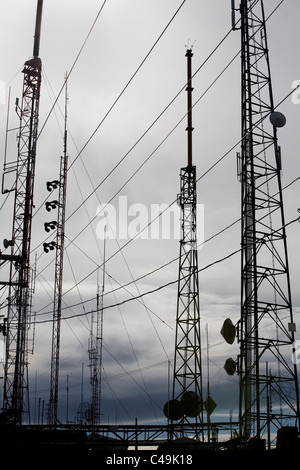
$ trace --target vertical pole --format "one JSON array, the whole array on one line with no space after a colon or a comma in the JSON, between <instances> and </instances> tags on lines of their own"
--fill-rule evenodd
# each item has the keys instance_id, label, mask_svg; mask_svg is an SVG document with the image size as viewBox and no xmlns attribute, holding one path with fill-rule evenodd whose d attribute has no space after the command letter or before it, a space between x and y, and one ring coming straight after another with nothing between
<instances>
[{"instance_id":1,"label":"vertical pole","mask_svg":"<svg viewBox=\"0 0 300 470\"><path fill-rule=\"evenodd\" d=\"M193 92L192 83L192 58L193 54L191 49L188 49L186 53L187 61L187 89L186 87L187 95L187 124L188 124L186 129L188 133L188 167L192 166L192 133L193 129L192 124L192 90Z\"/></svg>"},{"instance_id":2,"label":"vertical pole","mask_svg":"<svg viewBox=\"0 0 300 470\"><path fill-rule=\"evenodd\" d=\"M209 399L210 395L210 386L209 367L209 341L208 328L208 324L206 324L206 331L207 349L207 396ZM209 409L207 409L207 417L208 435L208 444L210 444L210 436L211 426Z\"/></svg>"},{"instance_id":3,"label":"vertical pole","mask_svg":"<svg viewBox=\"0 0 300 470\"><path fill-rule=\"evenodd\" d=\"M33 53L33 57L35 58L39 57L40 40L41 26L42 16L43 0L38 0L37 9L36 21L35 30L35 35Z\"/></svg>"},{"instance_id":4,"label":"vertical pole","mask_svg":"<svg viewBox=\"0 0 300 470\"><path fill-rule=\"evenodd\" d=\"M69 422L69 377L67 374L67 385L66 389L67 393L67 397L66 412L66 424L70 423Z\"/></svg>"}]
</instances>

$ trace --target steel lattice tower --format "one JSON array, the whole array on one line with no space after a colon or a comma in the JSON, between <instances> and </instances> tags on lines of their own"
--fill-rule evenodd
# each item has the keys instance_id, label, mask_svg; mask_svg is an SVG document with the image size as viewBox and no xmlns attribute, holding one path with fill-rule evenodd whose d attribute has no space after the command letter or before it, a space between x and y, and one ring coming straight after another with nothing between
<instances>
[{"instance_id":1,"label":"steel lattice tower","mask_svg":"<svg viewBox=\"0 0 300 470\"><path fill-rule=\"evenodd\" d=\"M28 343L28 335L31 292L31 281L30 250L35 172L36 151L38 128L42 63L39 57L40 34L43 0L38 0L33 54L33 58L25 62L23 72L24 76L21 106L17 105L20 121L18 137L18 150L17 161L4 168L4 174L15 172L16 176L15 186L11 189L15 191L11 255L5 257L10 261L10 270L8 308L6 327L6 357L4 375L3 409L7 412L9 420L21 425L23 412L29 412L24 399L24 391L28 388L27 377L28 353L27 349Z\"/></svg>"},{"instance_id":2,"label":"steel lattice tower","mask_svg":"<svg viewBox=\"0 0 300 470\"><path fill-rule=\"evenodd\" d=\"M102 388L101 384L102 378L102 363L103 341L103 300L105 276L105 239L104 242L104 251L103 274L103 280L102 287L98 286L97 293L97 305L96 314L92 312L90 337L89 346L90 371L91 391L91 424L94 425L100 424L101 412L101 394Z\"/></svg>"},{"instance_id":3,"label":"steel lattice tower","mask_svg":"<svg viewBox=\"0 0 300 470\"><path fill-rule=\"evenodd\" d=\"M260 439L267 436L270 445L270 434L285 425L299 426L299 403L297 371L292 359L295 325L293 318L284 213L281 183L281 155L277 137L277 128L285 124L285 118L281 113L275 112L273 98L263 0L242 0L240 8L241 19L242 113L242 138L241 153L238 157L239 163L239 178L241 182L241 245L242 249L241 272L241 317L237 327L240 352L237 364L240 378L240 410L241 436L245 444L252 437Z\"/></svg>"},{"instance_id":4,"label":"steel lattice tower","mask_svg":"<svg viewBox=\"0 0 300 470\"><path fill-rule=\"evenodd\" d=\"M191 70L192 50L188 49L186 53L188 78L187 85L188 124L186 129L188 134L188 165L180 170L180 193L177 200L181 210L181 232L179 266L176 325L174 370L172 400L167 403L164 408L166 416L172 420L180 420L180 424L190 425L190 431L182 431L183 435L190 433L197 437L202 433L203 415L202 384L201 348L198 267L197 234L197 219L196 168L192 162L192 75Z\"/></svg>"},{"instance_id":5,"label":"steel lattice tower","mask_svg":"<svg viewBox=\"0 0 300 470\"><path fill-rule=\"evenodd\" d=\"M67 89L67 74L65 80L65 115L64 138L64 151L60 163L60 173L59 182L53 182L58 184L59 192L57 204L58 211L57 214L57 222L52 222L52 227L57 226L55 247L56 249L54 287L53 310L52 348L51 355L50 393L48 420L49 424L57 425L58 419L58 393L59 371L60 349L61 315L63 280L64 247L65 235L65 223L66 203L67 181L68 164L67 143L67 104L68 100ZM56 184L47 183L48 189L55 189Z\"/></svg>"}]
</instances>

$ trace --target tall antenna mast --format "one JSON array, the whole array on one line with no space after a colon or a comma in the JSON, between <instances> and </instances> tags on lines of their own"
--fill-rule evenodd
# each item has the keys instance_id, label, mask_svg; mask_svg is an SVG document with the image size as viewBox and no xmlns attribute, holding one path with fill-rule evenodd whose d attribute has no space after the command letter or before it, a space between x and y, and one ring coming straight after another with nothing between
<instances>
[{"instance_id":1,"label":"tall antenna mast","mask_svg":"<svg viewBox=\"0 0 300 470\"><path fill-rule=\"evenodd\" d=\"M201 356L200 321L198 273L197 231L196 216L197 207L196 184L196 169L192 161L192 83L191 62L193 54L190 48L186 51L187 63L187 98L188 111L187 115L188 121L187 129L188 135L188 151L187 166L181 169L180 177L181 189L178 199L178 203L181 209L181 231L178 289L177 302L176 329L174 370L172 399L164 407L165 415L172 421L178 420L182 427L182 433L179 437L190 433L198 438L203 429L202 371Z\"/></svg>"},{"instance_id":2,"label":"tall antenna mast","mask_svg":"<svg viewBox=\"0 0 300 470\"><path fill-rule=\"evenodd\" d=\"M187 89L186 87L187 95L187 128L186 128L188 135L188 150L187 148L188 154L188 167L192 167L192 155L193 151L192 144L192 134L193 130L192 121L192 93L193 89L192 84L192 58L193 54L191 49L188 49L186 53L187 61Z\"/></svg>"},{"instance_id":3,"label":"tall antenna mast","mask_svg":"<svg viewBox=\"0 0 300 470\"><path fill-rule=\"evenodd\" d=\"M100 289L99 282L97 282L97 306L96 315L92 311L89 354L90 363L91 391L91 419L92 425L100 424L101 410L101 398L102 386L101 382L102 376L102 362L103 340L103 299L105 286L106 254L106 229L104 235L103 271L102 285Z\"/></svg>"},{"instance_id":4,"label":"tall antenna mast","mask_svg":"<svg viewBox=\"0 0 300 470\"><path fill-rule=\"evenodd\" d=\"M0 255L0 259L10 261L10 277L8 283L0 282L9 286L8 311L6 325L6 356L4 376L3 408L7 415L9 420L17 424L22 424L23 412L29 413L24 400L24 390L28 388L27 377L27 361L28 330L29 326L28 315L30 300L30 252L35 174L36 150L38 131L39 107L42 63L39 57L40 36L43 0L38 0L33 53L33 58L25 62L23 71L24 77L21 107L17 99L16 108L20 121L18 140L18 152L17 161L9 165L4 171L16 173L16 182L12 189L15 193L12 237L9 243L11 250L11 255Z\"/></svg>"},{"instance_id":5,"label":"tall antenna mast","mask_svg":"<svg viewBox=\"0 0 300 470\"><path fill-rule=\"evenodd\" d=\"M281 154L277 138L277 128L285 125L285 117L280 113L274 111L274 107L263 0L242 0L241 8L242 92L242 141L241 152L238 156L242 200L241 229L242 264L241 269L241 316L238 326L238 341L240 345L240 354L237 362L240 379L240 432L243 443L247 445L252 438L264 445L264 437L272 425L273 432L284 425L299 426L299 399L297 370L291 359L292 348L294 341L295 324L293 318L284 213L281 183ZM267 404L270 392L272 396L272 414Z\"/></svg>"},{"instance_id":6,"label":"tall antenna mast","mask_svg":"<svg viewBox=\"0 0 300 470\"><path fill-rule=\"evenodd\" d=\"M55 268L54 291L53 314L52 346L51 363L50 392L48 419L49 424L57 425L58 419L58 394L60 343L61 317L62 292L63 286L63 272L64 250L65 227L66 198L68 165L67 142L67 108L68 102L67 79L66 73L65 82L65 113L64 136L64 144L63 155L60 162L59 194L58 199L58 212L56 224L52 222L53 226L57 226L56 239L56 251ZM50 185L50 187L55 189L56 185Z\"/></svg>"}]
</instances>

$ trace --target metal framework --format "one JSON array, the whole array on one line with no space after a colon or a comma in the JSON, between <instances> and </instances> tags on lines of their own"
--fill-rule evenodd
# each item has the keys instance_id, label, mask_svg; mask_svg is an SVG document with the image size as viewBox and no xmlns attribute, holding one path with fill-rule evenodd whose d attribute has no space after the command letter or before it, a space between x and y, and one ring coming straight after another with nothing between
<instances>
[{"instance_id":1,"label":"metal framework","mask_svg":"<svg viewBox=\"0 0 300 470\"><path fill-rule=\"evenodd\" d=\"M29 412L24 399L24 390L28 388L27 377L28 331L30 324L29 316L31 296L31 283L30 250L34 187L37 137L38 133L39 104L40 96L42 63L39 57L39 47L42 10L43 1L39 0L37 10L33 58L25 62L23 72L24 76L21 107L17 104L16 108L20 118L20 123L18 137L18 150L17 161L9 164L4 169L4 173L16 173L16 181L14 187L10 189L15 191L13 222L11 245L11 254L5 257L1 254L1 259L10 261L10 275L9 282L8 311L5 331L6 335L6 355L4 377L3 407L12 422L18 424L22 422L23 412Z\"/></svg>"},{"instance_id":2,"label":"metal framework","mask_svg":"<svg viewBox=\"0 0 300 470\"><path fill-rule=\"evenodd\" d=\"M103 280L101 288L98 284L97 299L97 306L96 315L92 311L90 340L89 345L90 372L91 390L91 412L90 421L93 426L100 424L101 414L101 393L102 389L101 385L102 373L102 362L103 340L103 300L105 281L105 243L106 239L104 237L104 250L103 273Z\"/></svg>"},{"instance_id":3,"label":"metal framework","mask_svg":"<svg viewBox=\"0 0 300 470\"><path fill-rule=\"evenodd\" d=\"M58 210L57 215L57 222L49 223L53 227L57 227L55 247L56 246L55 270L54 287L53 312L52 346L51 359L50 392L48 419L49 424L56 424L58 421L58 394L59 372L60 341L61 321L61 311L63 283L64 242L65 238L65 223L66 199L68 163L67 146L67 103L68 99L67 92L67 77L66 75L65 84L66 95L65 100L65 117L64 140L64 150L60 165L60 175L58 184L59 190L57 205ZM48 184L50 190L56 188L56 182ZM49 224L45 224L45 227L49 227Z\"/></svg>"},{"instance_id":4,"label":"metal framework","mask_svg":"<svg viewBox=\"0 0 300 470\"><path fill-rule=\"evenodd\" d=\"M295 327L293 319L285 224L281 184L281 158L277 138L277 128L284 124L284 116L274 112L274 107L263 0L242 0L240 9L241 13L242 103L242 143L239 158L239 178L241 182L241 205L242 209L241 238L242 253L241 266L241 317L238 326L238 339L240 346L240 354L238 360L238 372L240 376L240 407L241 437L246 442L252 437L261 439L267 435L269 445L271 433L284 425L299 426L299 403L297 370L291 359Z\"/></svg>"},{"instance_id":5,"label":"metal framework","mask_svg":"<svg viewBox=\"0 0 300 470\"><path fill-rule=\"evenodd\" d=\"M167 404L165 410L166 415L172 420L177 419L182 424L187 424L192 427L187 430L182 430L180 434L174 433L178 437L189 434L198 439L203 430L202 370L201 359L200 319L198 273L197 230L196 214L197 210L196 179L196 168L192 163L192 95L191 68L192 52L189 48L186 53L188 78L187 84L188 102L188 124L187 128L188 136L188 166L181 169L180 178L181 185L178 197L178 203L181 209L181 231L177 307L173 390L172 401Z\"/></svg>"},{"instance_id":6,"label":"metal framework","mask_svg":"<svg viewBox=\"0 0 300 470\"><path fill-rule=\"evenodd\" d=\"M95 452L101 452L102 456L111 455L115 452L138 450L143 452L147 449L153 454L159 456L164 454L178 456L174 463L178 464L181 456L193 454L193 464L198 455L202 462L207 456L206 452L194 452L194 444L185 440L177 442L175 453L173 443L168 440L168 436L182 432L186 434L193 432L194 427L188 424L148 425L141 425L137 423L130 425L113 425L109 424L103 425L77 425L73 424L56 426L42 425L23 426L23 434L15 433L11 427L1 439L7 441L9 449L19 449L20 445L25 445L29 452L42 449L39 443L43 442L43 449L46 453L51 452L56 456L57 450L60 455L66 451L73 456L85 455L86 450L89 455L96 455ZM214 423L220 434L220 440L217 436L215 444L215 450L232 450L232 441L238 424L234 422L218 422ZM209 450L210 458L212 457L211 446L207 445L203 449ZM91 439L92 433L96 433L97 439ZM226 454L222 453L222 459L226 458Z\"/></svg>"}]
</instances>

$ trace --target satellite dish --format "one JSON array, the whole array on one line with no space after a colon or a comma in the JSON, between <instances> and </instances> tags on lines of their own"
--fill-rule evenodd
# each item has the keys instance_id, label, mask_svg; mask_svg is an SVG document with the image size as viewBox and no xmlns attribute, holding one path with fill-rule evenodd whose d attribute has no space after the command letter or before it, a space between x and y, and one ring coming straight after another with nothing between
<instances>
[{"instance_id":1,"label":"satellite dish","mask_svg":"<svg viewBox=\"0 0 300 470\"><path fill-rule=\"evenodd\" d=\"M286 123L286 118L282 113L275 111L277 112L272 112L270 115L270 121L273 126L277 128L279 128L284 127L284 126Z\"/></svg>"},{"instance_id":2,"label":"satellite dish","mask_svg":"<svg viewBox=\"0 0 300 470\"><path fill-rule=\"evenodd\" d=\"M236 332L236 328L232 322L231 319L227 318L224 322L220 333L224 338L227 343L232 344L234 343Z\"/></svg>"},{"instance_id":3,"label":"satellite dish","mask_svg":"<svg viewBox=\"0 0 300 470\"><path fill-rule=\"evenodd\" d=\"M169 400L165 405L163 410L166 417L172 421L174 420L175 421L181 419L183 416L183 408L182 403L178 400Z\"/></svg>"},{"instance_id":4,"label":"satellite dish","mask_svg":"<svg viewBox=\"0 0 300 470\"><path fill-rule=\"evenodd\" d=\"M200 398L195 392L191 391L187 391L182 395L181 402L183 406L183 410L185 415L189 417L195 417L199 415L201 411L202 407L202 404Z\"/></svg>"},{"instance_id":5,"label":"satellite dish","mask_svg":"<svg viewBox=\"0 0 300 470\"><path fill-rule=\"evenodd\" d=\"M228 375L234 375L234 374L236 370L236 363L232 358L228 358L225 363L224 366L224 368Z\"/></svg>"}]
</instances>

